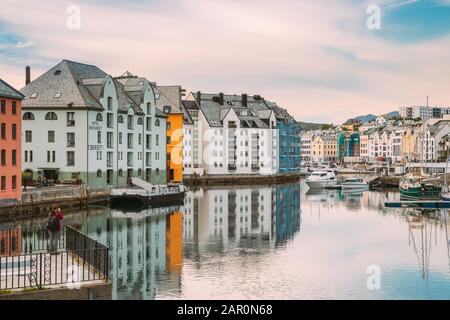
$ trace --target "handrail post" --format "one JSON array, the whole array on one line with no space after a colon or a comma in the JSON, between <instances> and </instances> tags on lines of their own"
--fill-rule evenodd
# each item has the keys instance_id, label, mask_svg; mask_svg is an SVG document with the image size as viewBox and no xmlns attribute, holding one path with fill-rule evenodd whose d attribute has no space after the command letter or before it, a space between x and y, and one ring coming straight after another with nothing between
<instances>
[{"instance_id":1,"label":"handrail post","mask_svg":"<svg viewBox=\"0 0 450 320\"><path fill-rule=\"evenodd\" d=\"M38 288L41 289L42 289L42 253L40 253L39 256L39 281Z\"/></svg>"}]
</instances>

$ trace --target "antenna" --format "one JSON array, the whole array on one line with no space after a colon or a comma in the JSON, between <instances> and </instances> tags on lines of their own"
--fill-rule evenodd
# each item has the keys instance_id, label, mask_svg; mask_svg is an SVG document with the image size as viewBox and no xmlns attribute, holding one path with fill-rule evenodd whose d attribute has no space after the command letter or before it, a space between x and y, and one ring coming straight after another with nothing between
<instances>
[{"instance_id":1,"label":"antenna","mask_svg":"<svg viewBox=\"0 0 450 320\"><path fill-rule=\"evenodd\" d=\"M429 107L429 97L427 94L427 102L426 106Z\"/></svg>"}]
</instances>

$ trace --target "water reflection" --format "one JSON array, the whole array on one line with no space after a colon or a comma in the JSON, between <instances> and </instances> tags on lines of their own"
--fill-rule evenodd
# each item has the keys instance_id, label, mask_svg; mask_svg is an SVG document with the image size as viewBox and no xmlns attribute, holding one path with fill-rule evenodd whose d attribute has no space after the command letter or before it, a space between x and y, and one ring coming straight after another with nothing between
<instances>
[{"instance_id":1,"label":"water reflection","mask_svg":"<svg viewBox=\"0 0 450 320\"><path fill-rule=\"evenodd\" d=\"M381 192L345 192L333 190L309 190L303 183L274 186L198 189L187 192L183 206L168 207L127 213L102 207L92 207L87 211L65 214L65 222L80 229L110 247L110 276L113 286L113 299L205 298L240 299L307 299L311 298L326 299L450 299L450 272L449 211L442 210L386 209L383 203L400 199L396 190ZM382 269L382 290L371 291L366 288L366 268L374 263ZM46 223L44 218L20 222L24 225L38 225Z\"/></svg>"},{"instance_id":2,"label":"water reflection","mask_svg":"<svg viewBox=\"0 0 450 320\"><path fill-rule=\"evenodd\" d=\"M291 239L300 227L300 184L273 187L222 189L201 189L187 192L184 206L145 210L138 212L125 212L103 208L98 215L95 209L90 212L89 217L83 225L82 230L110 247L110 275L113 286L113 299L153 299L160 295L178 295L181 291L182 266L186 259L200 263L204 252L221 253L233 248L246 249L261 253L265 250L281 246Z\"/></svg>"}]
</instances>

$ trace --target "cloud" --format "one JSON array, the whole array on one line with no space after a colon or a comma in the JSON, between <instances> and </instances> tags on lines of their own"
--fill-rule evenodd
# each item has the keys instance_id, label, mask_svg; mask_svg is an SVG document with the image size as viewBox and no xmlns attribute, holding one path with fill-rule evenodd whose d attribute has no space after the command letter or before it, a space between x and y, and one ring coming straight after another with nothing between
<instances>
[{"instance_id":1,"label":"cloud","mask_svg":"<svg viewBox=\"0 0 450 320\"><path fill-rule=\"evenodd\" d=\"M444 36L429 40L425 43L403 43L384 38L365 27L367 17L365 3L357 1L304 1L284 0L275 3L267 0L156 1L108 2L102 0L88 1L68 1L46 0L31 3L3 0L0 19L8 29L21 37L8 50L8 55L2 56L0 35L0 68L9 72L1 76L21 88L24 65L31 65L33 76L37 76L64 58L94 64L114 75L121 75L126 69L162 84L180 84L188 90L197 91L260 94L289 109L297 119L323 119L326 113L333 122L339 122L360 113L383 113L394 110L400 105L421 103L428 94L436 104L448 104L448 75L450 71L449 38ZM66 27L67 7L72 4L79 4L81 12L81 30L70 30ZM391 5L395 1L379 1ZM21 19L14 18L20 13Z\"/></svg>"}]
</instances>

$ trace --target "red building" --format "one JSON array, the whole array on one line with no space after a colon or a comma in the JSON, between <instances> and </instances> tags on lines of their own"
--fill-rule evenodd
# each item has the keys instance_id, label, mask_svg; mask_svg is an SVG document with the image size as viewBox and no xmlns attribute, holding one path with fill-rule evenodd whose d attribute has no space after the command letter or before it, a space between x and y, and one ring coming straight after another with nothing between
<instances>
[{"instance_id":1,"label":"red building","mask_svg":"<svg viewBox=\"0 0 450 320\"><path fill-rule=\"evenodd\" d=\"M22 177L21 148L21 103L24 96L19 92L1 79L0 80L0 203L6 200L17 200L21 198L21 183Z\"/></svg>"}]
</instances>

